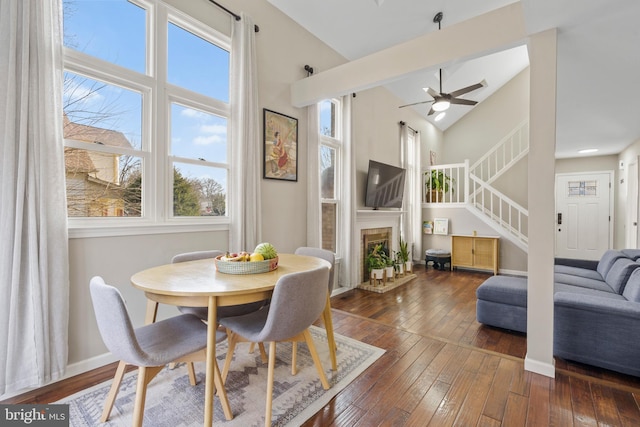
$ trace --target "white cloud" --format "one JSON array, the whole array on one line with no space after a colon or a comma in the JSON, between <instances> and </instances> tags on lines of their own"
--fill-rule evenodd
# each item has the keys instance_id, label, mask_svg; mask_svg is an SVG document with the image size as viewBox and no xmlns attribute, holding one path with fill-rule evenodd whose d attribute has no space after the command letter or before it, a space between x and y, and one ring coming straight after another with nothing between
<instances>
[{"instance_id":1,"label":"white cloud","mask_svg":"<svg viewBox=\"0 0 640 427\"><path fill-rule=\"evenodd\" d=\"M183 116L191 118L206 118L209 116L208 114L198 110L187 108L185 108L179 113Z\"/></svg>"},{"instance_id":2,"label":"white cloud","mask_svg":"<svg viewBox=\"0 0 640 427\"><path fill-rule=\"evenodd\" d=\"M193 141L195 145L206 145L217 144L226 142L226 137L219 135L212 135L208 136L201 136L195 137Z\"/></svg>"}]
</instances>

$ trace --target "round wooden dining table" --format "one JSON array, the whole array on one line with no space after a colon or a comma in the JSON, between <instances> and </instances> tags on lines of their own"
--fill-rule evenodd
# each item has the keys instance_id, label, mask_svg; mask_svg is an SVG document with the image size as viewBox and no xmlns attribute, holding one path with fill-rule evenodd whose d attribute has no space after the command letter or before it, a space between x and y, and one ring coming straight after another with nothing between
<instances>
[{"instance_id":1,"label":"round wooden dining table","mask_svg":"<svg viewBox=\"0 0 640 427\"><path fill-rule=\"evenodd\" d=\"M218 272L213 259L207 259L162 265L138 272L131 277L131 282L134 287L144 292L149 301L146 318L148 323L155 321L155 315L158 303L180 306L208 307L208 318L206 364L204 425L208 427L212 425L214 408L213 401L216 386L219 390L218 395L222 401L227 419L232 418L226 396L222 383L217 380L219 371L216 361L216 351L217 307L260 301L269 298L279 278L287 274L311 270L323 266L330 268L330 262L316 257L288 254L279 254L278 268L271 272L255 274L229 274Z\"/></svg>"}]
</instances>

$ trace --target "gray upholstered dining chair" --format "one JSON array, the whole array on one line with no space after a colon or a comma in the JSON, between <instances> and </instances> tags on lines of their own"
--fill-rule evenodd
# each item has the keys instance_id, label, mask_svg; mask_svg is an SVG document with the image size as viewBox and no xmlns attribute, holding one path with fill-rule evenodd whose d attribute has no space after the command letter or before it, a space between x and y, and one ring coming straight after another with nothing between
<instances>
[{"instance_id":1,"label":"gray upholstered dining chair","mask_svg":"<svg viewBox=\"0 0 640 427\"><path fill-rule=\"evenodd\" d=\"M207 341L207 326L198 318L190 314L184 314L137 328L133 328L124 300L118 289L105 283L102 277L96 276L90 280L90 291L99 330L103 340L109 351L117 357L120 361L104 406L100 422L107 422L116 397L127 365L139 366L133 417L133 426L142 426L147 385L168 363L173 362L205 360ZM219 370L216 369L214 374L215 382L225 415L229 420L233 417L221 379ZM217 333L217 338L220 342L226 338L225 333ZM194 377L191 385L195 385Z\"/></svg>"},{"instance_id":2,"label":"gray upholstered dining chair","mask_svg":"<svg viewBox=\"0 0 640 427\"><path fill-rule=\"evenodd\" d=\"M222 374L223 382L226 380L236 344L241 341L258 342L270 342L269 355L265 418L265 425L269 427L271 423L273 383L276 354L276 342L293 341L305 341L308 347L319 375L322 385L325 390L330 388L320 360L315 347L309 328L320 315L325 305L326 288L330 270L326 267L319 267L312 270L287 274L279 278L275 286L269 306L255 312L241 316L221 318L219 323L227 328L228 338L228 350Z\"/></svg>"},{"instance_id":3,"label":"gray upholstered dining chair","mask_svg":"<svg viewBox=\"0 0 640 427\"><path fill-rule=\"evenodd\" d=\"M322 316L326 331L327 337L327 342L329 346L332 370L337 370L337 359L336 355L337 349L335 342L331 310L330 299L334 284L335 256L333 252L324 249L311 247L298 247L295 252L296 255L300 255L311 256L323 259L331 263L331 267L328 282L328 291L325 298L326 304L323 311ZM294 341L293 346L292 373L295 374L296 366L296 344Z\"/></svg>"}]
</instances>

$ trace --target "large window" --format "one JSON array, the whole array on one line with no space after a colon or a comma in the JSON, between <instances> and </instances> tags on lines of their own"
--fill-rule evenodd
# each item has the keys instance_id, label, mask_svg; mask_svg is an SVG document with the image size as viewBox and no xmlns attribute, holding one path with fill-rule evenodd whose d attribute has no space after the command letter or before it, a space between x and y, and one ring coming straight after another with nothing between
<instances>
[{"instance_id":1,"label":"large window","mask_svg":"<svg viewBox=\"0 0 640 427\"><path fill-rule=\"evenodd\" d=\"M338 219L340 210L341 188L340 182L341 176L340 171L341 153L343 146L341 127L341 104L338 99L320 101L318 105L319 117L320 142L319 165L321 189L322 221L322 248L337 252L337 236L339 235L340 223Z\"/></svg>"},{"instance_id":2,"label":"large window","mask_svg":"<svg viewBox=\"0 0 640 427\"><path fill-rule=\"evenodd\" d=\"M65 157L69 225L101 225L191 223L228 223L230 159L227 129L230 125L229 84L230 41L227 37L167 6L159 0L64 1L64 82L63 89Z\"/></svg>"}]
</instances>

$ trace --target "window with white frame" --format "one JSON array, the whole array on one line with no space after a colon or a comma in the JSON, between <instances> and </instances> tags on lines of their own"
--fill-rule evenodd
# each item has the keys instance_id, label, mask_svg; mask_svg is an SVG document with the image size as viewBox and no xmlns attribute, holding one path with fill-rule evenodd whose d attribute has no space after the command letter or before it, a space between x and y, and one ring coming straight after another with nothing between
<instances>
[{"instance_id":1,"label":"window with white frame","mask_svg":"<svg viewBox=\"0 0 640 427\"><path fill-rule=\"evenodd\" d=\"M341 194L341 183L341 153L343 149L341 114L341 102L335 99L321 101L318 105L319 117L319 138L320 142L319 167L321 190L322 223L321 236L322 248L337 253L337 236L341 228L339 218Z\"/></svg>"},{"instance_id":2,"label":"window with white frame","mask_svg":"<svg viewBox=\"0 0 640 427\"><path fill-rule=\"evenodd\" d=\"M107 1L64 1L64 77L63 94L66 186L70 225L85 223L100 225L147 222L151 223L228 222L230 164L227 131L230 125L229 82L230 41L228 37L169 7L159 0L111 0Z\"/></svg>"}]
</instances>

